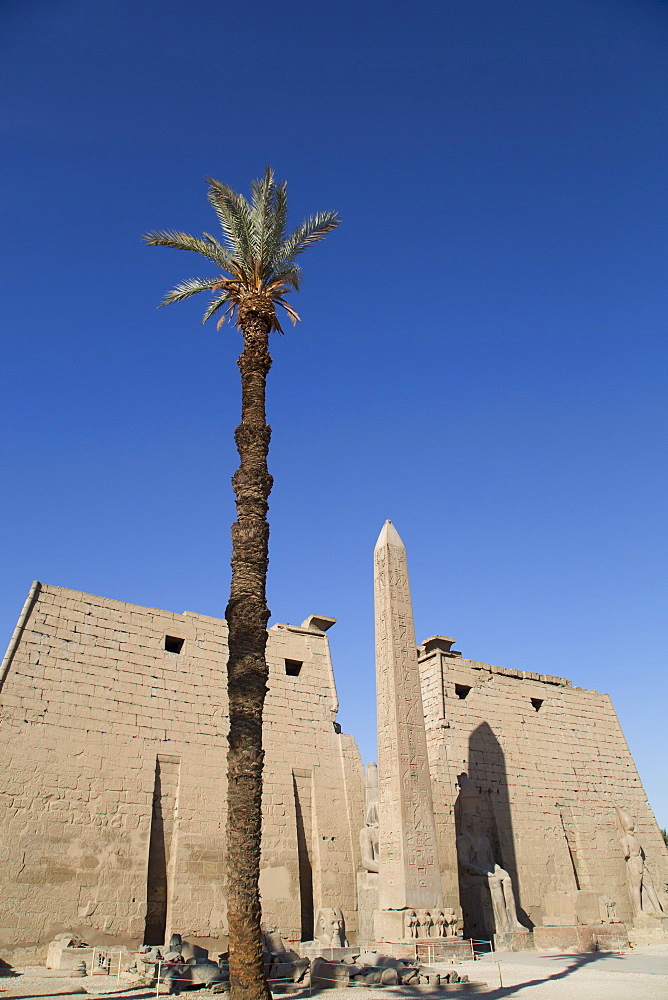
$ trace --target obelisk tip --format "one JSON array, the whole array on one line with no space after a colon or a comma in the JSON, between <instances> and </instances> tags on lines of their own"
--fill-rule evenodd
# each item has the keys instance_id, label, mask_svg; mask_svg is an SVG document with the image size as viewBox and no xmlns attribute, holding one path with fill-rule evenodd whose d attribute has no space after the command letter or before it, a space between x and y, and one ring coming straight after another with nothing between
<instances>
[{"instance_id":1,"label":"obelisk tip","mask_svg":"<svg viewBox=\"0 0 668 1000\"><path fill-rule=\"evenodd\" d=\"M403 542L396 529L390 520L386 520L380 533L375 548L377 549L384 546L390 545L396 547L404 548Z\"/></svg>"}]
</instances>

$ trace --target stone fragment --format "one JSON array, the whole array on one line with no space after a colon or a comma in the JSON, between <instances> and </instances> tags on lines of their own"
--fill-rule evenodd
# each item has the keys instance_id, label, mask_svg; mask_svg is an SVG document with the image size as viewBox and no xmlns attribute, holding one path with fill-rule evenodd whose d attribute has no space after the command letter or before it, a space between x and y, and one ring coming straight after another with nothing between
<instances>
[{"instance_id":1,"label":"stone fragment","mask_svg":"<svg viewBox=\"0 0 668 1000\"><path fill-rule=\"evenodd\" d=\"M349 985L349 970L347 966L342 963L329 962L322 958L315 958L311 964L311 969L310 984L312 989L323 988L341 988Z\"/></svg>"}]
</instances>

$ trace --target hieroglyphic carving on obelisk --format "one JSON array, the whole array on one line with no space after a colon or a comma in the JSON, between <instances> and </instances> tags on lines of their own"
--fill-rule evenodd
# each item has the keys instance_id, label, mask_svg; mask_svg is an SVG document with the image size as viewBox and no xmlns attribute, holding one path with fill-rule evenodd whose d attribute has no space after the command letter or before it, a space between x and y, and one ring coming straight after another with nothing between
<instances>
[{"instance_id":1,"label":"hieroglyphic carving on obelisk","mask_svg":"<svg viewBox=\"0 0 668 1000\"><path fill-rule=\"evenodd\" d=\"M419 672L405 548L391 521L386 521L374 549L374 572L378 733L379 833L380 837L379 904L381 910L440 906L442 898Z\"/></svg>"}]
</instances>

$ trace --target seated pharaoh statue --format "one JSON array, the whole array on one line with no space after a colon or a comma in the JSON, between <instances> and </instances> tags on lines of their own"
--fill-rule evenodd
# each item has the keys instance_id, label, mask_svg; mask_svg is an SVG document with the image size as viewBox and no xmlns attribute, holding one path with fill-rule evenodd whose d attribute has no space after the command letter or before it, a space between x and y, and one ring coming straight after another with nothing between
<instances>
[{"instance_id":1,"label":"seated pharaoh statue","mask_svg":"<svg viewBox=\"0 0 668 1000\"><path fill-rule=\"evenodd\" d=\"M460 790L459 799L461 832L456 841L458 861L463 875L463 885L487 887L492 909L494 926L486 930L497 934L528 933L528 929L519 922L511 877L495 860L491 843L483 827L481 804L479 792L468 776L464 773L458 776ZM480 922L485 923L483 917Z\"/></svg>"}]
</instances>

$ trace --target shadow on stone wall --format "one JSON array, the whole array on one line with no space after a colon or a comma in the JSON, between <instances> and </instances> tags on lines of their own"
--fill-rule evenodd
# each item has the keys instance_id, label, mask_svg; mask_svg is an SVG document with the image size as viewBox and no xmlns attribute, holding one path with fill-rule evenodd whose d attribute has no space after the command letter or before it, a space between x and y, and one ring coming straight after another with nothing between
<instances>
[{"instance_id":1,"label":"shadow on stone wall","mask_svg":"<svg viewBox=\"0 0 668 1000\"><path fill-rule=\"evenodd\" d=\"M163 795L161 765L159 759L156 763L152 806L147 877L147 905L144 940L144 945L163 945L165 940L167 908L167 855L163 809Z\"/></svg>"},{"instance_id":2,"label":"shadow on stone wall","mask_svg":"<svg viewBox=\"0 0 668 1000\"><path fill-rule=\"evenodd\" d=\"M484 721L469 736L468 775L480 794L479 803L483 831L490 842L495 862L508 873L512 881L518 917L521 923L530 929L534 925L522 907L517 869L517 862L505 757L499 741L488 724ZM496 931L489 894L481 880L471 879L459 868L460 897L465 923L464 932L466 936L488 937ZM460 791L455 808L456 833L459 838L462 833L462 795Z\"/></svg>"}]
</instances>

